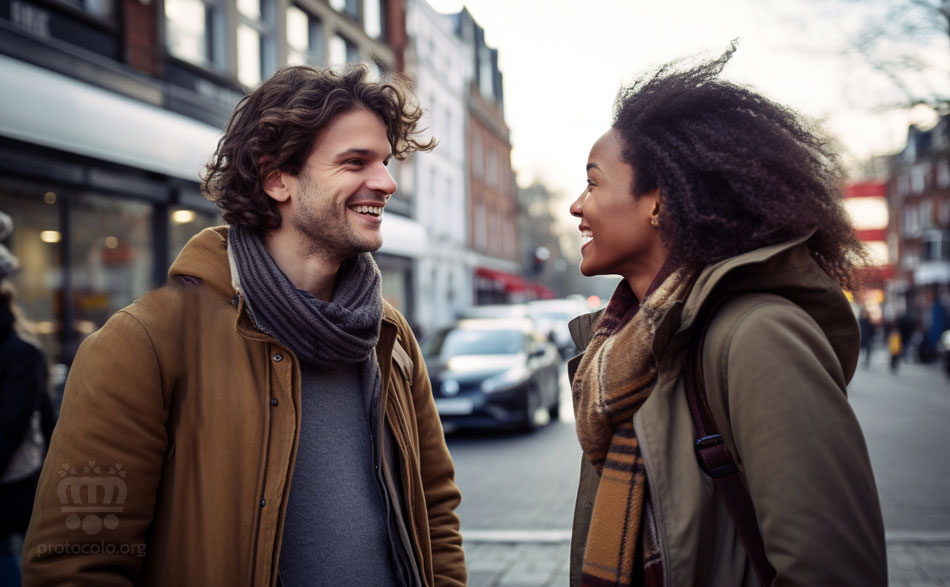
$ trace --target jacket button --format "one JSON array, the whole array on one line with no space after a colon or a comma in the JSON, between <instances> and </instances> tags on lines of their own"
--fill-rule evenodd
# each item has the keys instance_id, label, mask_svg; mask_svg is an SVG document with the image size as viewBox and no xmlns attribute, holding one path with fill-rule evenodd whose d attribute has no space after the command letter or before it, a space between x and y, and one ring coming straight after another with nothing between
<instances>
[{"instance_id":1,"label":"jacket button","mask_svg":"<svg viewBox=\"0 0 950 587\"><path fill-rule=\"evenodd\" d=\"M260 507L264 507L266 504L266 500L262 498L260 502Z\"/></svg>"},{"instance_id":2,"label":"jacket button","mask_svg":"<svg viewBox=\"0 0 950 587\"><path fill-rule=\"evenodd\" d=\"M273 356L273 360L276 362L279 362L283 359L282 354L278 353L275 353Z\"/></svg>"},{"instance_id":3,"label":"jacket button","mask_svg":"<svg viewBox=\"0 0 950 587\"><path fill-rule=\"evenodd\" d=\"M275 408L278 404L279 403L277 399L276 398L272 398L270 401L270 405Z\"/></svg>"}]
</instances>

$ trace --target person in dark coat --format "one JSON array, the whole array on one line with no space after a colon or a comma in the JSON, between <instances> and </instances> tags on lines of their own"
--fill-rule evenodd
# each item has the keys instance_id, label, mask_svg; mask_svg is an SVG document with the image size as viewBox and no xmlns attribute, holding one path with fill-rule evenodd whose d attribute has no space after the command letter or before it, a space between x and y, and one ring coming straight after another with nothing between
<instances>
[{"instance_id":1,"label":"person in dark coat","mask_svg":"<svg viewBox=\"0 0 950 587\"><path fill-rule=\"evenodd\" d=\"M869 366L874 335L875 333L875 326L871 320L867 310L862 309L859 318L859 325L861 341L861 347L864 352L864 360L865 368Z\"/></svg>"},{"instance_id":2,"label":"person in dark coat","mask_svg":"<svg viewBox=\"0 0 950 587\"><path fill-rule=\"evenodd\" d=\"M15 289L7 278L20 267L16 257L4 246L0 244L0 507L3 511L0 517L0 585L20 585L19 557L15 544L19 543L29 524L34 497L46 448L55 420L51 399L47 390L48 366L43 352L28 333L15 302ZM0 213L0 239L5 238L12 229L12 223L6 214Z\"/></svg>"}]
</instances>

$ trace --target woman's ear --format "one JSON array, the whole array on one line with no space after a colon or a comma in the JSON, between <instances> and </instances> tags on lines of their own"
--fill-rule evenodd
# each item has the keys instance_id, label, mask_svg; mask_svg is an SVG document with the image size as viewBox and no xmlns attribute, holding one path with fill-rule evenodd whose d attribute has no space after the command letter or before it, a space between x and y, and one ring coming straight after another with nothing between
<instances>
[{"instance_id":1,"label":"woman's ear","mask_svg":"<svg viewBox=\"0 0 950 587\"><path fill-rule=\"evenodd\" d=\"M650 199L651 203L649 211L650 224L654 228L658 228L659 224L660 207L661 209L659 189L657 188L652 191L647 193L642 196Z\"/></svg>"}]
</instances>

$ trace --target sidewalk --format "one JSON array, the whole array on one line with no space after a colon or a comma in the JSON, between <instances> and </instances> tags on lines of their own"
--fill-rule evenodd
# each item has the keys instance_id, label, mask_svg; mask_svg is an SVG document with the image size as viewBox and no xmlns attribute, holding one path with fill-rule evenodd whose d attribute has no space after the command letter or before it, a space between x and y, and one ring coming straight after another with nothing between
<instances>
[{"instance_id":1,"label":"sidewalk","mask_svg":"<svg viewBox=\"0 0 950 587\"><path fill-rule=\"evenodd\" d=\"M470 587L563 587L569 584L569 540L549 542L517 541L484 541L477 537L465 539L464 545L466 556ZM950 587L950 533L927 536L888 536L887 550L890 587Z\"/></svg>"}]
</instances>

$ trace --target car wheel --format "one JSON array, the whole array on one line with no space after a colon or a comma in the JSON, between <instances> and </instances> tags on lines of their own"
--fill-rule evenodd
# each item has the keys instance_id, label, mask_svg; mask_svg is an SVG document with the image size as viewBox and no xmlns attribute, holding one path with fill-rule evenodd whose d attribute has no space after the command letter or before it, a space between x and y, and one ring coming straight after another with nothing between
<instances>
[{"instance_id":1,"label":"car wheel","mask_svg":"<svg viewBox=\"0 0 950 587\"><path fill-rule=\"evenodd\" d=\"M525 403L524 412L521 425L522 430L529 433L534 431L537 427L535 416L540 406L540 398L538 390L532 387L528 389L525 395Z\"/></svg>"},{"instance_id":2,"label":"car wheel","mask_svg":"<svg viewBox=\"0 0 950 587\"><path fill-rule=\"evenodd\" d=\"M549 409L550 421L555 422L559 421L560 402L558 397L554 403Z\"/></svg>"}]
</instances>

